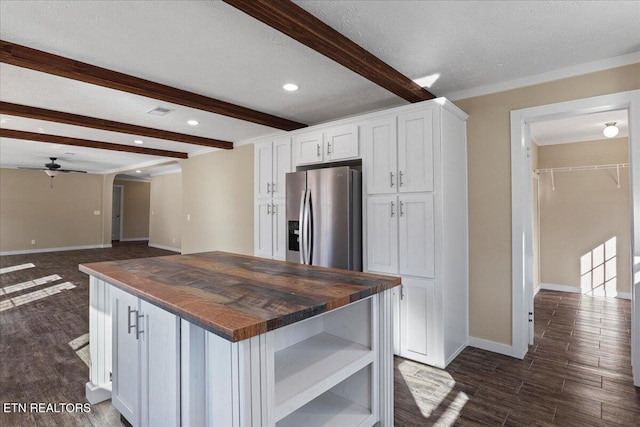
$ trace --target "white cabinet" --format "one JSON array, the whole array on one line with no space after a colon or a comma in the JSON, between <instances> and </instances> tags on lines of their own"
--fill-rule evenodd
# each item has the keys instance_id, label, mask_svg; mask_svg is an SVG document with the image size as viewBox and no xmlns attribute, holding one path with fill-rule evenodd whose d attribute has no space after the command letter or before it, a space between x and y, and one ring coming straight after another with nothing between
<instances>
[{"instance_id":1,"label":"white cabinet","mask_svg":"<svg viewBox=\"0 0 640 427\"><path fill-rule=\"evenodd\" d=\"M254 150L255 197L254 210L254 255L267 258L284 260L286 256L285 242L286 238L285 221L285 213L286 173L291 172L291 145L289 136L272 140L256 143Z\"/></svg>"},{"instance_id":2,"label":"white cabinet","mask_svg":"<svg viewBox=\"0 0 640 427\"><path fill-rule=\"evenodd\" d=\"M365 263L366 271L400 275L403 280L402 290L395 295L394 316L399 321L394 330L394 352L404 357L443 368L466 346L468 335L468 304L466 132L466 115L446 100L442 102L430 101L397 110L387 116L378 116L363 123L362 144L365 149L363 163L366 179L366 220L364 233L366 237Z\"/></svg>"},{"instance_id":3,"label":"white cabinet","mask_svg":"<svg viewBox=\"0 0 640 427\"><path fill-rule=\"evenodd\" d=\"M179 318L172 314L115 287L111 287L112 327L112 403L125 418L134 426L180 426L180 371L179 348Z\"/></svg>"},{"instance_id":4,"label":"white cabinet","mask_svg":"<svg viewBox=\"0 0 640 427\"><path fill-rule=\"evenodd\" d=\"M291 171L291 149L290 138L287 137L255 144L254 158L255 174L255 189L254 196L257 198L276 198L285 197L285 174Z\"/></svg>"},{"instance_id":5,"label":"white cabinet","mask_svg":"<svg viewBox=\"0 0 640 427\"><path fill-rule=\"evenodd\" d=\"M286 258L286 240L287 234L286 232L285 199L258 199L255 201L254 228L254 255L262 257L283 260Z\"/></svg>"},{"instance_id":6,"label":"white cabinet","mask_svg":"<svg viewBox=\"0 0 640 427\"><path fill-rule=\"evenodd\" d=\"M434 273L434 226L433 195L421 193L401 195L372 195L367 198L367 228L372 231L368 233L367 249L368 270L384 273L433 277Z\"/></svg>"},{"instance_id":7,"label":"white cabinet","mask_svg":"<svg viewBox=\"0 0 640 427\"><path fill-rule=\"evenodd\" d=\"M293 151L294 163L296 166L301 165L328 162L358 158L360 153L359 149L358 126L356 123L347 125L337 126L318 131L300 133L293 138Z\"/></svg>"},{"instance_id":8,"label":"white cabinet","mask_svg":"<svg viewBox=\"0 0 640 427\"><path fill-rule=\"evenodd\" d=\"M435 129L433 125L433 108L427 108L423 110L387 117L373 119L365 123L363 127L363 145L366 151L367 194L377 194L401 192L410 192L433 191L433 141Z\"/></svg>"}]
</instances>

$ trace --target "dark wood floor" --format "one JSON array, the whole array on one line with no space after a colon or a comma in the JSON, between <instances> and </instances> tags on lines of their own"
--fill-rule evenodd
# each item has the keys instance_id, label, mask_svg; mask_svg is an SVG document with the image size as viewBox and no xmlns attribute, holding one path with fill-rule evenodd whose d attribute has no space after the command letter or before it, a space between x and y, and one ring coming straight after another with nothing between
<instances>
[{"instance_id":1,"label":"dark wood floor","mask_svg":"<svg viewBox=\"0 0 640 427\"><path fill-rule=\"evenodd\" d=\"M612 425L640 426L640 391L632 385L630 362L630 303L624 300L542 291L536 298L535 344L523 361L468 347L445 371L396 357L395 388L395 426L462 425L498 425L519 426L534 425L589 426ZM77 270L77 263L166 255L170 252L134 244L105 249L22 255L0 257L0 268L28 263L36 264L33 268L0 274L0 288L55 274L62 276L60 280L0 296L0 302L66 281L74 283L74 288L0 312L0 403L85 403L84 386L88 379L88 368L68 343L88 332L88 277ZM108 401L91 407L90 413L5 413L0 405L0 426L119 426L119 416Z\"/></svg>"}]
</instances>

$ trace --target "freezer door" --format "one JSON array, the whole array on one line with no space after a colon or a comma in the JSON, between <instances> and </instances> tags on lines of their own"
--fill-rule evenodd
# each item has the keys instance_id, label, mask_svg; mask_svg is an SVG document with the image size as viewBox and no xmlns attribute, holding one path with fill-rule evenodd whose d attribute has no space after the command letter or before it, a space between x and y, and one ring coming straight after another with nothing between
<instances>
[{"instance_id":1,"label":"freezer door","mask_svg":"<svg viewBox=\"0 0 640 427\"><path fill-rule=\"evenodd\" d=\"M349 269L350 250L350 200L351 196L350 185L350 169L346 167L338 167L313 170L307 171L307 187L310 194L309 199L311 227L311 250L309 256L312 265L322 266L345 269Z\"/></svg>"},{"instance_id":2,"label":"freezer door","mask_svg":"<svg viewBox=\"0 0 640 427\"><path fill-rule=\"evenodd\" d=\"M294 172L286 174L285 182L286 188L285 199L286 207L286 224L287 240L286 261L301 262L301 243L300 224L301 202L306 191L306 172Z\"/></svg>"}]
</instances>

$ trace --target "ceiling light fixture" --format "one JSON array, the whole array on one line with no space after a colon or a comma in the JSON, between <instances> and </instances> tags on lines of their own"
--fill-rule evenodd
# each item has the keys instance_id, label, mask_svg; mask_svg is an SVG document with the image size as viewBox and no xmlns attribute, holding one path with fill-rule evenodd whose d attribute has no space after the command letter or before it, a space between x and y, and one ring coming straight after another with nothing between
<instances>
[{"instance_id":1,"label":"ceiling light fixture","mask_svg":"<svg viewBox=\"0 0 640 427\"><path fill-rule=\"evenodd\" d=\"M295 91L299 89L298 85L292 83L288 83L284 85L283 84L283 89L287 91L291 92Z\"/></svg>"},{"instance_id":2,"label":"ceiling light fixture","mask_svg":"<svg viewBox=\"0 0 640 427\"><path fill-rule=\"evenodd\" d=\"M135 143L140 145L145 143L141 140L134 140L134 144Z\"/></svg>"},{"instance_id":3,"label":"ceiling light fixture","mask_svg":"<svg viewBox=\"0 0 640 427\"><path fill-rule=\"evenodd\" d=\"M616 122L610 122L605 124L605 127L603 131L604 136L608 138L612 138L619 134L619 130L617 126L616 127Z\"/></svg>"},{"instance_id":4,"label":"ceiling light fixture","mask_svg":"<svg viewBox=\"0 0 640 427\"><path fill-rule=\"evenodd\" d=\"M187 123L192 126L195 126L199 124L200 123L196 120L190 119L192 120L188 120Z\"/></svg>"},{"instance_id":5,"label":"ceiling light fixture","mask_svg":"<svg viewBox=\"0 0 640 427\"><path fill-rule=\"evenodd\" d=\"M45 172L49 177L53 178L59 174L60 172L56 170L45 170Z\"/></svg>"},{"instance_id":6,"label":"ceiling light fixture","mask_svg":"<svg viewBox=\"0 0 640 427\"><path fill-rule=\"evenodd\" d=\"M141 170L136 170L136 174L137 172L138 174L142 172Z\"/></svg>"}]
</instances>

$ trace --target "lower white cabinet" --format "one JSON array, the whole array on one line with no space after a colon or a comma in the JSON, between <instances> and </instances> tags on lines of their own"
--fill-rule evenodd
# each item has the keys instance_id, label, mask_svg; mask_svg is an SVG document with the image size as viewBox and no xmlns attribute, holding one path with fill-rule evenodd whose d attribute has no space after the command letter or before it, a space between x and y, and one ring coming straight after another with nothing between
<instances>
[{"instance_id":1,"label":"lower white cabinet","mask_svg":"<svg viewBox=\"0 0 640 427\"><path fill-rule=\"evenodd\" d=\"M115 287L111 287L112 324L112 403L121 414L134 426L171 426L180 425L180 349L179 318L172 314Z\"/></svg>"},{"instance_id":2,"label":"lower white cabinet","mask_svg":"<svg viewBox=\"0 0 640 427\"><path fill-rule=\"evenodd\" d=\"M400 308L400 342L399 355L406 358L428 364L433 362L434 358L431 353L434 349L434 333L436 329L432 323L435 297L434 292L434 281L425 279L404 277L401 291Z\"/></svg>"},{"instance_id":3,"label":"lower white cabinet","mask_svg":"<svg viewBox=\"0 0 640 427\"><path fill-rule=\"evenodd\" d=\"M254 226L254 255L260 257L271 258L279 260L285 260L286 256L286 241L287 233L285 229L286 225L285 204L285 199L258 199L255 201Z\"/></svg>"}]
</instances>

